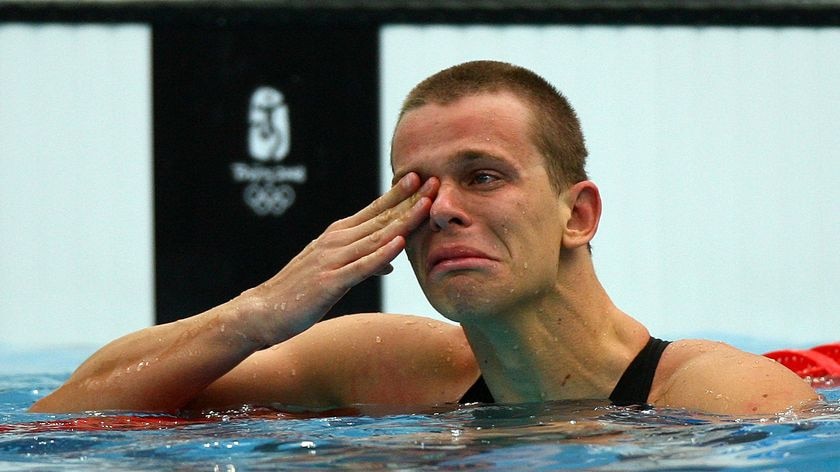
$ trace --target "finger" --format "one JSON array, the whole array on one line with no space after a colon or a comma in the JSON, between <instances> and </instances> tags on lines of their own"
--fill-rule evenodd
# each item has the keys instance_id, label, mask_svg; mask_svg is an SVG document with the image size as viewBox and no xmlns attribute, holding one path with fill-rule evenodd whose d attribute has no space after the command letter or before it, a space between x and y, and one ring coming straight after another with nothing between
<instances>
[{"instance_id":1,"label":"finger","mask_svg":"<svg viewBox=\"0 0 840 472\"><path fill-rule=\"evenodd\" d=\"M380 214L394 207L403 201L410 198L420 187L421 181L419 177L416 173L411 172L402 177L389 191L379 197L370 204L355 214L343 220L344 227L350 227L355 226L375 217Z\"/></svg>"},{"instance_id":2,"label":"finger","mask_svg":"<svg viewBox=\"0 0 840 472\"><path fill-rule=\"evenodd\" d=\"M389 274L393 272L394 268L392 264L388 263L385 267L378 270L372 275L377 276L384 276Z\"/></svg>"},{"instance_id":3,"label":"finger","mask_svg":"<svg viewBox=\"0 0 840 472\"><path fill-rule=\"evenodd\" d=\"M305 257L313 252L320 253L321 266L329 270L338 269L370 255L399 236L405 237L428 217L433 197L440 185L438 179L430 177L413 198L401 200L396 207L387 210L356 226L342 229L335 224L303 250L300 257ZM391 260L382 261L383 266ZM368 273L363 276L368 277L374 273Z\"/></svg>"},{"instance_id":4,"label":"finger","mask_svg":"<svg viewBox=\"0 0 840 472\"><path fill-rule=\"evenodd\" d=\"M438 189L440 184L437 178L432 177L427 180L420 189L409 198L403 200L393 207L385 210L371 218L361 222L357 226L345 228L340 236L336 235L342 245L349 245L368 237L374 242L387 241L398 235L406 236L428 217L428 212L430 208L430 204Z\"/></svg>"},{"instance_id":5,"label":"finger","mask_svg":"<svg viewBox=\"0 0 840 472\"><path fill-rule=\"evenodd\" d=\"M402 217L390 221L383 228L380 223L369 221L359 227L328 231L308 244L294 259L299 261L316 256L317 266L324 270L333 271L351 264L372 254L398 237L404 238L411 231L427 218L432 204L432 199L428 197L422 197L409 209L402 212ZM398 254L394 254L391 258L382 260L375 270L379 270L389 263ZM374 272L369 272L364 277L372 276Z\"/></svg>"},{"instance_id":6,"label":"finger","mask_svg":"<svg viewBox=\"0 0 840 472\"><path fill-rule=\"evenodd\" d=\"M423 197L414 204L410 210L404 213L402 217L391 220L384 226L379 227L380 223L369 222L361 226L366 227L363 233L359 227L347 231L359 233L358 237L344 246L338 255L343 264L351 264L355 260L361 259L376 252L382 246L399 237L404 238L424 221L428 218L428 214L433 201L428 197Z\"/></svg>"},{"instance_id":7,"label":"finger","mask_svg":"<svg viewBox=\"0 0 840 472\"><path fill-rule=\"evenodd\" d=\"M349 284L348 289L369 278L371 275L380 274L392 267L390 262L394 260L405 247L405 238L402 236L397 236L378 248L374 251L336 270L336 275L342 280L347 280Z\"/></svg>"}]
</instances>

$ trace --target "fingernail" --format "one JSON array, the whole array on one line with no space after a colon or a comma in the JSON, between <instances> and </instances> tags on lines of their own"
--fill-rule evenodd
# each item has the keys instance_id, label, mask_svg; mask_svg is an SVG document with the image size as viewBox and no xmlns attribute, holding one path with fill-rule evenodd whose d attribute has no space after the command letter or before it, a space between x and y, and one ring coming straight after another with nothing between
<instances>
[{"instance_id":1,"label":"fingernail","mask_svg":"<svg viewBox=\"0 0 840 472\"><path fill-rule=\"evenodd\" d=\"M419 192L425 192L429 191L432 185L431 182L431 178L426 180L420 189Z\"/></svg>"},{"instance_id":2,"label":"fingernail","mask_svg":"<svg viewBox=\"0 0 840 472\"><path fill-rule=\"evenodd\" d=\"M410 177L411 173L408 173L401 178L399 183L404 189L409 190L410 190L412 186Z\"/></svg>"}]
</instances>

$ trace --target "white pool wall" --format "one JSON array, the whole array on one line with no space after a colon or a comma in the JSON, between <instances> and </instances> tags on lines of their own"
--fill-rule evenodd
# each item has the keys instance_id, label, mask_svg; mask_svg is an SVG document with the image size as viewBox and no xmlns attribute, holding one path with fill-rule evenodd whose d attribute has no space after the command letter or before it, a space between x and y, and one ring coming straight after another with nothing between
<instances>
[{"instance_id":1,"label":"white pool wall","mask_svg":"<svg viewBox=\"0 0 840 472\"><path fill-rule=\"evenodd\" d=\"M151 105L151 29L142 25L58 25L0 24L0 237L0 345L39 348L58 345L93 344L98 345L134 329L147 326L154 321Z\"/></svg>"}]
</instances>

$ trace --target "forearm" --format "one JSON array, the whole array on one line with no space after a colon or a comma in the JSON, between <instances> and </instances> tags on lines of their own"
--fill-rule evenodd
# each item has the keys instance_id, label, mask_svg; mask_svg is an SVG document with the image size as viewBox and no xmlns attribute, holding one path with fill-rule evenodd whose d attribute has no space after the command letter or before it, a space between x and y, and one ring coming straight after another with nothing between
<instances>
[{"instance_id":1,"label":"forearm","mask_svg":"<svg viewBox=\"0 0 840 472\"><path fill-rule=\"evenodd\" d=\"M387 193L356 214L332 224L271 279L228 302L199 315L173 323L149 328L116 340L95 354L79 368L63 386L33 406L32 411L130 410L141 411L173 411L185 406L207 387L257 350L280 343L310 328L352 287L374 274L386 273L391 262L404 247L406 235L426 219L439 182L431 177L421 188L419 177L410 172Z\"/></svg>"},{"instance_id":2,"label":"forearm","mask_svg":"<svg viewBox=\"0 0 840 472\"><path fill-rule=\"evenodd\" d=\"M178 410L198 395L207 386L265 345L265 338L256 336L255 320L261 314L253 312L252 302L242 296L199 315L172 323L151 327L117 339L99 350L78 368L63 386L33 405L32 411L47 412L62 412L92 410L172 411Z\"/></svg>"}]
</instances>

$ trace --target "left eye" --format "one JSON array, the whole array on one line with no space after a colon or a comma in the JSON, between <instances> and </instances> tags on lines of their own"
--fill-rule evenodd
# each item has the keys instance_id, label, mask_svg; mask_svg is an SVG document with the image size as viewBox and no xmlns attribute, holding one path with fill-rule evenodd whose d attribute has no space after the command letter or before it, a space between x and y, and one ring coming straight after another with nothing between
<instances>
[{"instance_id":1,"label":"left eye","mask_svg":"<svg viewBox=\"0 0 840 472\"><path fill-rule=\"evenodd\" d=\"M473 182L477 184L484 184L491 183L497 180L496 176L489 173L480 172L473 175Z\"/></svg>"}]
</instances>

